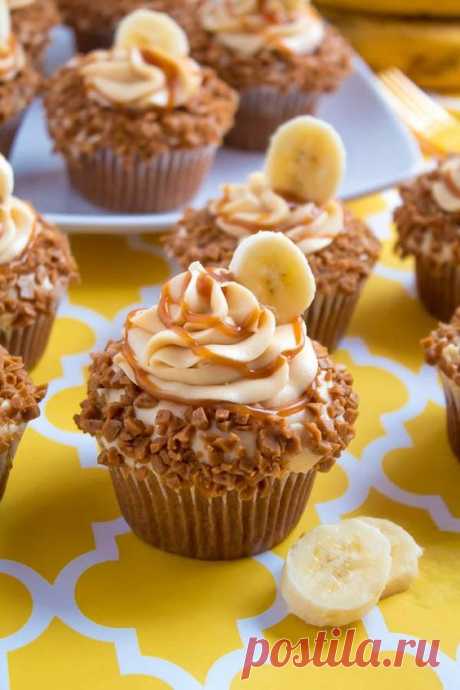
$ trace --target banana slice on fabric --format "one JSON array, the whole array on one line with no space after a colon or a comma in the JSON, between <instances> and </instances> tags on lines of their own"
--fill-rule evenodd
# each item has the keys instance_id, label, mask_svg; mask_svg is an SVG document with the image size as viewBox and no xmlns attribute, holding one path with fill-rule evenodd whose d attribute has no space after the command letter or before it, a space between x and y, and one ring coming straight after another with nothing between
<instances>
[{"instance_id":1,"label":"banana slice on fabric","mask_svg":"<svg viewBox=\"0 0 460 690\"><path fill-rule=\"evenodd\" d=\"M313 300L316 287L312 271L304 254L293 242L282 233L263 231L245 238L236 249L229 267L236 280L250 290L258 299L260 303L273 309L279 324L288 323L305 312Z\"/></svg>"},{"instance_id":2,"label":"banana slice on fabric","mask_svg":"<svg viewBox=\"0 0 460 690\"><path fill-rule=\"evenodd\" d=\"M368 517L358 518L364 523L376 528L389 540L391 547L391 557L392 563L389 578L381 597L382 598L407 590L411 584L416 578L419 572L418 563L423 551L410 534L400 526L391 521L384 519Z\"/></svg>"},{"instance_id":3,"label":"banana slice on fabric","mask_svg":"<svg viewBox=\"0 0 460 690\"><path fill-rule=\"evenodd\" d=\"M310 201L321 205L335 197L344 175L346 156L344 145L339 135L330 124L308 115L297 117L280 126L273 135L267 153L265 165L265 172L272 189L287 197L306 202Z\"/></svg>"},{"instance_id":4,"label":"banana slice on fabric","mask_svg":"<svg viewBox=\"0 0 460 690\"><path fill-rule=\"evenodd\" d=\"M120 23L116 31L114 45L118 48L136 48L140 49L147 48L154 48L176 57L186 57L189 52L189 46L186 34L174 20L166 14L146 9L139 9L126 16Z\"/></svg>"},{"instance_id":5,"label":"banana slice on fabric","mask_svg":"<svg viewBox=\"0 0 460 690\"><path fill-rule=\"evenodd\" d=\"M317 626L345 625L360 619L373 608L381 596L389 577L391 566L391 549L389 540L377 529L358 519L350 519L335 525L320 525L302 537L289 551L281 580L281 591L289 610L307 623Z\"/></svg>"}]
</instances>

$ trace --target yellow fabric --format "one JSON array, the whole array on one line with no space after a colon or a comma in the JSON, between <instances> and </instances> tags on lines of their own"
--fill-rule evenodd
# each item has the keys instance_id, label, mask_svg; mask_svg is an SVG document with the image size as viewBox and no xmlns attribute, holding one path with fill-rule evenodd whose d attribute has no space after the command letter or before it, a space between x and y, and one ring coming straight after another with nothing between
<instances>
[{"instance_id":1,"label":"yellow fabric","mask_svg":"<svg viewBox=\"0 0 460 690\"><path fill-rule=\"evenodd\" d=\"M119 334L124 315L137 303L152 304L170 270L154 238L72 237L72 246L81 267L82 281L63 305L45 357L32 375L37 382L51 381L41 420L31 424L22 441L0 511L0 690L58 689L73 690L195 690L204 686L221 690L300 690L413 688L428 690L457 687L459 672L454 658L460 639L458 620L460 613L460 466L447 445L442 394L434 372L424 365L419 340L435 325L414 297L411 261L400 262L393 254L389 215L397 194L390 192L352 203L355 212L368 219L385 243L381 261L365 289L347 337L336 356L352 370L362 402L357 436L343 460L328 474L319 476L309 505L298 527L286 542L262 557L227 563L196 562L155 551L131 534L121 519L107 471L95 465L95 443L78 432L71 419L84 395L88 352ZM319 523L357 514L389 517L405 526L425 549L419 578L410 591L382 602L358 628L358 638L384 637L389 658L394 653L399 635L441 640L441 667L418 669L409 655L400 669L276 668L268 665L253 671L249 680L240 680L242 653L248 635L265 636L272 642L280 638L314 637L315 631L286 613L276 598L275 580L289 547L301 533Z\"/></svg>"}]
</instances>

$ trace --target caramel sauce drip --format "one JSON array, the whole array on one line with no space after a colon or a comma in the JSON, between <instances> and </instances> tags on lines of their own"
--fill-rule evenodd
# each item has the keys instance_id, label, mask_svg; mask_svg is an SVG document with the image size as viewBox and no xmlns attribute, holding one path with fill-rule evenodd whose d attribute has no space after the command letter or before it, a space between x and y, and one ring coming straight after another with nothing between
<instances>
[{"instance_id":1,"label":"caramel sauce drip","mask_svg":"<svg viewBox=\"0 0 460 690\"><path fill-rule=\"evenodd\" d=\"M173 109L179 87L179 71L177 66L174 62L156 51L145 48L141 50L142 57L147 64L157 67L165 74L168 91L168 108Z\"/></svg>"},{"instance_id":2,"label":"caramel sauce drip","mask_svg":"<svg viewBox=\"0 0 460 690\"><path fill-rule=\"evenodd\" d=\"M294 358L303 348L305 343L302 326L302 317L297 318L292 324L296 343L294 348L279 355L273 362L262 368L255 369L243 362L239 362L217 355L196 341L191 333L173 321L170 315L170 306L173 301L171 296L169 283L163 288L158 308L158 314L165 327L177 333L186 347L203 360L238 370L245 379L257 379L270 377L286 362ZM192 313L184 302L184 295L191 279L191 274L188 270L180 297L180 318L185 323L199 324L201 328L215 328L224 334L243 339L251 334L253 326L259 323L264 313L258 309L248 316L245 322L239 326L224 323L219 317ZM180 404L190 403L176 396L166 394L155 386L147 373L139 367L128 341L129 330L133 328L132 319L141 310L135 310L127 316L126 334L122 346L122 353L134 373L138 385L155 397L161 397ZM261 407L223 402L218 405L234 410L250 412L254 414L288 416L304 409L308 401L305 397L293 403L275 409L267 410ZM212 288L213 275L208 273L200 276L197 282L197 290L200 296L209 299ZM217 401L197 400L193 404L205 405L215 405Z\"/></svg>"},{"instance_id":3,"label":"caramel sauce drip","mask_svg":"<svg viewBox=\"0 0 460 690\"><path fill-rule=\"evenodd\" d=\"M444 175L444 181L448 189L452 194L458 198L460 198L460 188L453 178L453 173L449 169Z\"/></svg>"}]
</instances>

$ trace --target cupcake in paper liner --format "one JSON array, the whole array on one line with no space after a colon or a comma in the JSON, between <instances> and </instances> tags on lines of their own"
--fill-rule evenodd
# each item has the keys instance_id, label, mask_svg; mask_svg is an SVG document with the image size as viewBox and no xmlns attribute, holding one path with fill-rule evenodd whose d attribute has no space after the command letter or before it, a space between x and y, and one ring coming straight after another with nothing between
<instances>
[{"instance_id":1,"label":"cupcake in paper liner","mask_svg":"<svg viewBox=\"0 0 460 690\"><path fill-rule=\"evenodd\" d=\"M435 169L419 176L414 180L401 186L400 191L402 203L395 211L394 218L398 235L396 250L402 258L412 256L415 261L416 283L419 297L428 312L440 321L449 321L460 302L460 156L453 156L439 162Z\"/></svg>"},{"instance_id":2,"label":"cupcake in paper liner","mask_svg":"<svg viewBox=\"0 0 460 690\"><path fill-rule=\"evenodd\" d=\"M450 323L440 323L437 329L431 332L429 336L422 341L426 360L431 366L436 366L440 376L444 391L446 403L447 423L448 438L453 452L460 459L460 307L453 314Z\"/></svg>"},{"instance_id":3,"label":"cupcake in paper liner","mask_svg":"<svg viewBox=\"0 0 460 690\"><path fill-rule=\"evenodd\" d=\"M59 302L69 284L77 278L76 266L69 249L68 238L36 212L31 205L13 195L14 180L12 168L6 159L0 155L0 342L10 354L22 357L26 368L30 369L38 362L46 346Z\"/></svg>"},{"instance_id":4,"label":"cupcake in paper liner","mask_svg":"<svg viewBox=\"0 0 460 690\"><path fill-rule=\"evenodd\" d=\"M213 67L221 78L240 93L240 102L234 127L226 138L226 143L235 148L254 150L265 150L271 135L282 123L298 115L314 113L322 94L335 91L351 71L351 49L337 31L326 24L308 0L205 0L196 14L194 25L188 28L193 57L199 62Z\"/></svg>"},{"instance_id":5,"label":"cupcake in paper liner","mask_svg":"<svg viewBox=\"0 0 460 690\"><path fill-rule=\"evenodd\" d=\"M316 281L316 296L306 315L309 336L333 350L347 328L362 289L378 257L381 245L366 225L334 198L342 179L345 163L345 152L340 138L330 125L309 116L300 116L280 127L273 136L266 158L265 170L251 175L245 183L224 185L220 196L201 209L187 210L179 223L164 239L165 249L184 269L195 260L207 265L227 267L238 244L243 239L261 230L280 231L295 242L308 259Z\"/></svg>"},{"instance_id":6,"label":"cupcake in paper liner","mask_svg":"<svg viewBox=\"0 0 460 690\"><path fill-rule=\"evenodd\" d=\"M60 18L55 0L7 0L11 13L12 30L19 42L30 57L33 64L41 68L45 53L50 43L52 29L60 23Z\"/></svg>"},{"instance_id":7,"label":"cupcake in paper liner","mask_svg":"<svg viewBox=\"0 0 460 690\"><path fill-rule=\"evenodd\" d=\"M33 62L22 46L17 36L13 33L10 12L7 0L0 0L0 154L5 156L9 155L22 119L25 110L32 101L36 94L40 85L40 76L33 66Z\"/></svg>"},{"instance_id":8,"label":"cupcake in paper liner","mask_svg":"<svg viewBox=\"0 0 460 690\"><path fill-rule=\"evenodd\" d=\"M99 463L108 465L122 512L135 533L144 540L164 550L202 559L232 559L268 550L285 538L302 516L317 472L328 470L353 437L358 404L351 377L344 367L331 362L326 349L308 338L302 314L314 295L314 280L304 254L282 233L264 232L245 239L237 249L229 269L206 269L197 261L163 287L158 305L131 312L126 321L122 339L108 344L104 352L94 355L89 377L88 396L75 420L80 429L96 437L100 447Z\"/></svg>"},{"instance_id":9,"label":"cupcake in paper liner","mask_svg":"<svg viewBox=\"0 0 460 690\"><path fill-rule=\"evenodd\" d=\"M166 211L182 206L192 198L199 188L213 162L217 148L232 123L237 102L237 95L208 68L202 68L188 56L189 48L185 32L166 14L145 10L139 10L127 16L118 26L113 48L76 57L51 79L47 87L45 101L49 130L57 151L64 155L71 184L84 196L97 205L116 211L141 213Z\"/></svg>"},{"instance_id":10,"label":"cupcake in paper liner","mask_svg":"<svg viewBox=\"0 0 460 690\"><path fill-rule=\"evenodd\" d=\"M3 497L15 454L28 422L38 417L40 413L38 405L46 393L46 386L36 386L30 379L20 357L13 356L4 348L0 344L0 499Z\"/></svg>"}]
</instances>

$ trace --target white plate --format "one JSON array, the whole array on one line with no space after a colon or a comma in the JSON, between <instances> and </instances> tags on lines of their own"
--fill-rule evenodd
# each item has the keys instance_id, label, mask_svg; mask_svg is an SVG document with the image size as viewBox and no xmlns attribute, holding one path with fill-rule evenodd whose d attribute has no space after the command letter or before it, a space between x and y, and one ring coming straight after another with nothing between
<instances>
[{"instance_id":1,"label":"white plate","mask_svg":"<svg viewBox=\"0 0 460 690\"><path fill-rule=\"evenodd\" d=\"M379 91L376 81L369 69L359 58L355 59L355 71L338 92L323 99L318 115L333 124L342 135L347 152L347 175L340 194L342 198L352 198L388 187L416 173L422 165L418 146L408 131L396 118ZM52 145L47 133L41 103L37 100L29 110L15 144L12 159L16 175L16 192L18 196L28 199L51 220L69 232L103 232L130 233L162 230L177 221L181 213L133 215L112 214L87 202L69 186L65 172L65 166L61 157L52 153ZM195 207L203 206L208 199L216 196L222 183L243 181L249 173L262 168L263 158L262 154L225 149L219 152L214 167L201 190L193 201ZM48 57L49 71L66 61L72 53L73 47L71 36L64 28L55 31L55 38Z\"/></svg>"}]
</instances>

